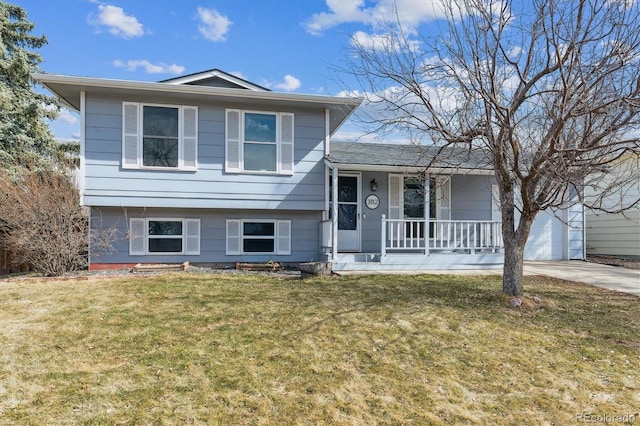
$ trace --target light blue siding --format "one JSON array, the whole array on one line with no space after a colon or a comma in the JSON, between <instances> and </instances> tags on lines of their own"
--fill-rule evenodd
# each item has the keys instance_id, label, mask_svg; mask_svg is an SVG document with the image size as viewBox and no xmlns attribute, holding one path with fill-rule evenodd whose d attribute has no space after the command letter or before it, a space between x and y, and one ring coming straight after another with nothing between
<instances>
[{"instance_id":1,"label":"light blue siding","mask_svg":"<svg viewBox=\"0 0 640 426\"><path fill-rule=\"evenodd\" d=\"M453 175L451 181L451 220L491 220L491 210L492 202L491 185L496 182L493 176L463 175Z\"/></svg>"},{"instance_id":2,"label":"light blue siding","mask_svg":"<svg viewBox=\"0 0 640 426\"><path fill-rule=\"evenodd\" d=\"M122 147L122 99L95 98L88 92L86 102L85 125L85 162L84 203L89 206L164 207L195 208L225 208L234 207L252 209L321 210L324 206L324 167L323 163L325 130L324 109L289 111L295 113L294 176L255 174L232 174L224 172L225 144L225 108L231 107L235 108L256 109L247 105L230 105L219 103L196 103L186 99L178 101L171 99L126 99L126 101L194 105L198 107L198 170L194 172L181 171L127 170L121 169ZM259 107L260 110L270 111L269 107ZM270 110L280 110L275 106Z\"/></svg>"},{"instance_id":3,"label":"light blue siding","mask_svg":"<svg viewBox=\"0 0 640 426\"><path fill-rule=\"evenodd\" d=\"M150 208L146 209L133 208L93 207L91 223L94 230L113 228L118 230L119 238L113 245L114 253L91 253L91 263L181 263L185 261L198 263L266 262L270 260L281 262L301 262L319 259L319 234L318 225L321 216L321 212L299 211L222 210ZM131 218L189 218L200 219L200 255L163 255L129 256L128 225ZM240 255L230 256L226 255L226 219L291 220L291 255Z\"/></svg>"}]
</instances>

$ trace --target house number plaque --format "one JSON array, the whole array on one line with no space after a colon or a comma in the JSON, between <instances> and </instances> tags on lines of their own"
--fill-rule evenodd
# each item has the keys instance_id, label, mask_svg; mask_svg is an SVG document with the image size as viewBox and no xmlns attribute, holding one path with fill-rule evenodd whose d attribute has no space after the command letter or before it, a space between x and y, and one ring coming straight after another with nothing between
<instances>
[{"instance_id":1,"label":"house number plaque","mask_svg":"<svg viewBox=\"0 0 640 426\"><path fill-rule=\"evenodd\" d=\"M369 209L374 210L379 207L380 202L379 197L373 194L370 194L365 200L365 204Z\"/></svg>"}]
</instances>

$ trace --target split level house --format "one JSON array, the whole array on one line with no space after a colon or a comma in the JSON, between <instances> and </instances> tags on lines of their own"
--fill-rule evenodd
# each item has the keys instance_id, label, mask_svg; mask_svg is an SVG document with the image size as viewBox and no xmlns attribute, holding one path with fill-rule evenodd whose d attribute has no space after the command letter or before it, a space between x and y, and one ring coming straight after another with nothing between
<instances>
[{"instance_id":1,"label":"split level house","mask_svg":"<svg viewBox=\"0 0 640 426\"><path fill-rule=\"evenodd\" d=\"M81 204L91 210L91 229L117 228L122 237L114 242L112 252L90 251L90 269L129 267L139 263L191 263L220 266L243 262L277 262L288 264L312 261L331 261L334 270L455 269L502 266L503 254L494 172L479 159L463 153L451 153L455 161L434 163L430 147L333 141L332 137L360 104L362 99L276 92L216 69L158 82L129 81L35 73L34 78L81 116ZM525 254L527 259L564 259L584 257L583 211L579 207L567 209L561 216L543 213L536 219Z\"/></svg>"}]
</instances>

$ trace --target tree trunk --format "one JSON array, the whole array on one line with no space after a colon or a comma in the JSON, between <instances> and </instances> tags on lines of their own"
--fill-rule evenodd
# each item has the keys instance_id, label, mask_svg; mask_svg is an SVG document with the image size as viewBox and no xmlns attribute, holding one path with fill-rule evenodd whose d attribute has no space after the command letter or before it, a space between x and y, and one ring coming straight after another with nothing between
<instances>
[{"instance_id":1,"label":"tree trunk","mask_svg":"<svg viewBox=\"0 0 640 426\"><path fill-rule=\"evenodd\" d=\"M503 292L510 296L523 296L523 280L524 250L528 238L531 225L536 213L522 211L516 227L516 210L515 199L512 187L508 186L501 189L502 233L504 245L503 286Z\"/></svg>"},{"instance_id":2,"label":"tree trunk","mask_svg":"<svg viewBox=\"0 0 640 426\"><path fill-rule=\"evenodd\" d=\"M521 243L515 232L509 232L508 235L504 235L504 254L503 277L503 292L511 296L521 296L523 293L523 269L524 243Z\"/></svg>"}]
</instances>

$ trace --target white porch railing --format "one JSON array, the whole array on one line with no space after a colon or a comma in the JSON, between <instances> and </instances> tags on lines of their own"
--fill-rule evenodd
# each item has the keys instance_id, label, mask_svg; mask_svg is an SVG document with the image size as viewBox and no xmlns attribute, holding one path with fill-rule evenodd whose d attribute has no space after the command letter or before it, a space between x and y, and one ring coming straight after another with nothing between
<instances>
[{"instance_id":1,"label":"white porch railing","mask_svg":"<svg viewBox=\"0 0 640 426\"><path fill-rule=\"evenodd\" d=\"M473 254L478 251L484 251L497 252L503 248L501 228L501 222L495 221L428 220L418 219L388 219L382 214L381 239L381 252L383 256L388 252L402 252L413 253L418 252L426 254L431 251L440 252L460 252Z\"/></svg>"}]
</instances>

